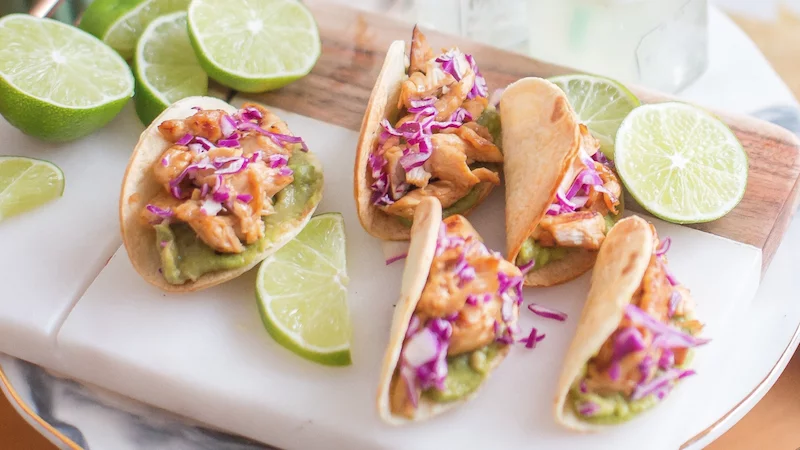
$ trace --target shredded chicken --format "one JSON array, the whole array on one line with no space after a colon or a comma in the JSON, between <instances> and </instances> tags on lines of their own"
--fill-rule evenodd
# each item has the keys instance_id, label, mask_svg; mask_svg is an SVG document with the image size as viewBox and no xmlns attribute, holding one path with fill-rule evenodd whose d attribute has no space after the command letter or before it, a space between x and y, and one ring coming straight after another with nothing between
<instances>
[{"instance_id":1,"label":"shredded chicken","mask_svg":"<svg viewBox=\"0 0 800 450\"><path fill-rule=\"evenodd\" d=\"M166 150L152 168L155 178L164 189L147 204L170 212L168 219L145 207L140 217L148 223L156 224L166 220L184 222L190 226L204 243L220 253L242 253L248 244L252 244L264 236L263 216L274 213L272 197L293 182L293 175L283 167L292 153L292 146L279 144L257 131L239 131L239 147L213 147L209 150L193 151L187 146L173 145ZM223 137L221 121L226 112L218 110L200 110L189 118L165 121L159 127L162 136L170 142L178 141L187 133L195 137L204 137L214 144ZM256 123L263 129L273 133L291 135L286 124L270 111L256 104L246 103L242 108L255 108L263 117ZM282 155L284 163L272 168L269 156Z\"/></svg>"},{"instance_id":2,"label":"shredded chicken","mask_svg":"<svg viewBox=\"0 0 800 450\"><path fill-rule=\"evenodd\" d=\"M577 247L597 251L605 238L606 226L604 218L600 213L588 211L572 212L553 216L547 215L540 221L539 226L542 232L550 233L556 245L566 247Z\"/></svg>"},{"instance_id":3,"label":"shredded chicken","mask_svg":"<svg viewBox=\"0 0 800 450\"><path fill-rule=\"evenodd\" d=\"M499 170L496 166L474 167L475 163L499 164L503 162L503 156L488 129L476 122L488 105L488 98L477 96L467 99L475 84L477 75L463 53L454 49L439 57L435 56L423 34L416 27L412 39L408 78L401 83L398 105L400 119L393 123L393 127L406 135L402 137L393 136L375 148L375 152L382 157L382 169L388 176L388 192L381 190L378 201L374 204L386 213L411 220L415 209L423 197L434 196L447 208L468 194L474 186L482 182L499 183ZM425 124L422 132L431 142L430 154L423 166L404 170L400 163L401 156L421 152L418 137L408 137L410 127L402 127L407 123ZM460 126L443 128L434 122L448 122L461 107L468 113L469 117L461 111L457 116L464 118ZM412 101L424 101L421 105L412 106Z\"/></svg>"}]
</instances>

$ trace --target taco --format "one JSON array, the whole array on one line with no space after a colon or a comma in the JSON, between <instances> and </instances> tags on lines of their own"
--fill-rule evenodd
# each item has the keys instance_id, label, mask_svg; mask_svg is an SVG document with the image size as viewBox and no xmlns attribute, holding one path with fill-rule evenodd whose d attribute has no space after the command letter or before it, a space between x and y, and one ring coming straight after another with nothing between
<instances>
[{"instance_id":1,"label":"taco","mask_svg":"<svg viewBox=\"0 0 800 450\"><path fill-rule=\"evenodd\" d=\"M593 265L599 248L609 230L621 215L623 209L621 186L611 164L599 150L600 144L578 120L563 91L547 80L536 78L526 78L513 83L504 91L500 103L502 115L505 181L506 185L506 229L508 258L526 271L525 284L531 286L549 286L571 280L588 271Z\"/></svg>"},{"instance_id":2,"label":"taco","mask_svg":"<svg viewBox=\"0 0 800 450\"><path fill-rule=\"evenodd\" d=\"M177 102L164 111L142 134L127 166L120 197L120 219L123 242L135 270L147 281L163 290L181 292L199 290L225 282L242 274L284 245L300 232L312 215L322 197L323 175L321 164L307 149L301 138L292 135L285 122L261 105L245 103L239 110L221 100L208 97L190 97Z\"/></svg>"},{"instance_id":3,"label":"taco","mask_svg":"<svg viewBox=\"0 0 800 450\"><path fill-rule=\"evenodd\" d=\"M454 48L435 55L423 34L415 26L407 66L404 41L396 41L391 45L371 95L361 128L354 171L354 191L359 219L365 230L377 238L388 240L408 240L416 206L426 197L434 197L443 205L445 217L455 214L466 215L479 204L500 181L499 177L503 156L500 150L500 123L497 110L489 104L487 86L472 56Z\"/></svg>"},{"instance_id":4,"label":"taco","mask_svg":"<svg viewBox=\"0 0 800 450\"><path fill-rule=\"evenodd\" d=\"M572 343L566 355L558 386L555 404L555 420L567 428L580 431L597 430L627 421L658 404L680 380L695 373L686 367L691 363L691 349L709 341L698 336L704 326L694 318L694 304L688 289L681 285L668 269L666 253L670 245L669 238L659 241L654 227L639 217L633 216L619 221L609 233L600 249L592 277L590 290Z\"/></svg>"},{"instance_id":5,"label":"taco","mask_svg":"<svg viewBox=\"0 0 800 450\"><path fill-rule=\"evenodd\" d=\"M390 340L382 366L377 402L380 417L388 423L396 425L426 419L444 412L473 398L491 373L505 358L518 332L517 320L522 299L522 275L518 268L502 258L499 253L488 250L475 230L463 216L454 215L442 220L442 207L434 197L423 198L415 211L410 246L402 281L401 297L396 306L391 329Z\"/></svg>"}]
</instances>

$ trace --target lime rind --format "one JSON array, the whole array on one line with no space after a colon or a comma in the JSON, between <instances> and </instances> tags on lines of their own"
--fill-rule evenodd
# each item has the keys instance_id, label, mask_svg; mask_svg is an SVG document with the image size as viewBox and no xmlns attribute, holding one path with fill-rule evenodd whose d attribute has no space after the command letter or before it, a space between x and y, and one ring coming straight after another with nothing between
<instances>
[{"instance_id":1,"label":"lime rind","mask_svg":"<svg viewBox=\"0 0 800 450\"><path fill-rule=\"evenodd\" d=\"M617 137L618 158L615 162L621 179L627 190L642 207L655 216L664 220L681 224L709 222L721 218L736 207L745 194L748 175L748 156L733 132L717 117L699 108L679 101L646 105L636 109L621 125Z\"/></svg>"},{"instance_id":2,"label":"lime rind","mask_svg":"<svg viewBox=\"0 0 800 450\"><path fill-rule=\"evenodd\" d=\"M351 364L350 347L351 328L347 303L347 286L344 222L340 213L325 213L312 218L301 233L292 241L264 261L259 269L256 288L259 311L267 331L280 345L305 358L326 365L340 366Z\"/></svg>"},{"instance_id":3,"label":"lime rind","mask_svg":"<svg viewBox=\"0 0 800 450\"><path fill-rule=\"evenodd\" d=\"M575 74L552 77L548 79L561 88L567 96L580 121L586 125L601 144L601 149L606 156L613 160L614 154L616 132L623 119L635 108L641 104L638 98L622 84L612 79L603 76L584 74Z\"/></svg>"},{"instance_id":4,"label":"lime rind","mask_svg":"<svg viewBox=\"0 0 800 450\"><path fill-rule=\"evenodd\" d=\"M312 14L302 3L292 0L262 0L254 10L252 2L244 0L195 0L188 6L190 38L200 64L210 77L227 86L242 92L262 92L279 88L308 74L321 54L321 42L318 30ZM220 25L220 8L226 8L226 22ZM241 58L243 54L254 55L248 58Z\"/></svg>"}]
</instances>

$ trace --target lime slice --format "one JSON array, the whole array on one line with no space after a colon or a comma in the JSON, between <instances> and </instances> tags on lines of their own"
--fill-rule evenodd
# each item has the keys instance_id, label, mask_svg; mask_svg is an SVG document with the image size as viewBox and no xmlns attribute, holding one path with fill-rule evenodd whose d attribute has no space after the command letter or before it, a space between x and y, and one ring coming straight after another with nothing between
<instances>
[{"instance_id":1,"label":"lime slice","mask_svg":"<svg viewBox=\"0 0 800 450\"><path fill-rule=\"evenodd\" d=\"M134 81L127 64L110 48L89 34L61 22L19 14L11 14L0 19L0 113L13 125L25 133L47 140L66 141L83 137L102 127L115 117L133 94Z\"/></svg>"},{"instance_id":2,"label":"lime slice","mask_svg":"<svg viewBox=\"0 0 800 450\"><path fill-rule=\"evenodd\" d=\"M229 87L244 92L260 92L279 88L308 74L320 56L321 44L316 24L310 12L297 0L193 0L188 8L189 33L201 64L210 77Z\"/></svg>"},{"instance_id":3,"label":"lime slice","mask_svg":"<svg viewBox=\"0 0 800 450\"><path fill-rule=\"evenodd\" d=\"M627 115L640 104L639 100L623 85L613 80L599 76L575 74L556 77L549 79L565 92L580 121L587 126L592 133L601 143L601 150L610 159L614 159L615 136L620 125Z\"/></svg>"},{"instance_id":4,"label":"lime slice","mask_svg":"<svg viewBox=\"0 0 800 450\"><path fill-rule=\"evenodd\" d=\"M189 41L185 12L177 12L157 18L148 25L137 43L135 57L135 75L137 83L135 99L136 111L143 124L148 125L165 109L174 102L189 96L202 96L208 92L208 77L199 64Z\"/></svg>"},{"instance_id":5,"label":"lime slice","mask_svg":"<svg viewBox=\"0 0 800 450\"><path fill-rule=\"evenodd\" d=\"M655 216L674 223L697 223L715 220L730 212L743 197L747 183L748 167L747 155L734 134L724 123L701 109L683 103L669 102L642 106L634 110L622 124L617 135L615 163L619 174L627 189L644 208Z\"/></svg>"},{"instance_id":6,"label":"lime slice","mask_svg":"<svg viewBox=\"0 0 800 450\"><path fill-rule=\"evenodd\" d=\"M347 284L344 223L341 213L327 213L313 217L297 237L263 262L259 268L256 289L259 309L266 329L277 342L298 355L322 364L341 366L351 364L350 349L351 330L347 300Z\"/></svg>"},{"instance_id":7,"label":"lime slice","mask_svg":"<svg viewBox=\"0 0 800 450\"><path fill-rule=\"evenodd\" d=\"M63 172L54 164L46 161L24 157L8 156L0 156L0 220L31 210L61 196L65 185Z\"/></svg>"},{"instance_id":8,"label":"lime slice","mask_svg":"<svg viewBox=\"0 0 800 450\"><path fill-rule=\"evenodd\" d=\"M134 54L134 50L137 40L149 23L156 18L162 15L178 11L185 11L189 4L190 0L94 0L85 11L79 24L80 28L101 39L114 49L125 59L131 59Z\"/></svg>"}]
</instances>

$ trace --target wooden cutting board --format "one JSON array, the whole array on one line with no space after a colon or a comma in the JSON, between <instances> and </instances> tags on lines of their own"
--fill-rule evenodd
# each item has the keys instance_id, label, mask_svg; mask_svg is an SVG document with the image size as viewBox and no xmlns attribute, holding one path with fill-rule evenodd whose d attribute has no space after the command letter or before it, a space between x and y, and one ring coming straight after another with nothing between
<instances>
[{"instance_id":1,"label":"wooden cutting board","mask_svg":"<svg viewBox=\"0 0 800 450\"><path fill-rule=\"evenodd\" d=\"M386 49L393 40L409 40L412 26L380 15L356 10L345 6L317 1L306 1L317 20L322 40L322 55L310 75L282 89L267 94L249 95L255 100L306 116L358 131L373 85L384 59ZM783 236L798 199L800 168L800 142L796 136L781 127L747 116L716 113L732 128L749 155L750 167L747 190L741 203L728 215L716 221L691 227L755 246L763 251L763 274ZM574 71L467 40L425 30L433 48L457 45L464 51L474 55L492 91L525 76L547 77ZM674 100L668 96L636 87L630 87L645 102ZM635 204L630 208L642 210Z\"/></svg>"}]
</instances>

